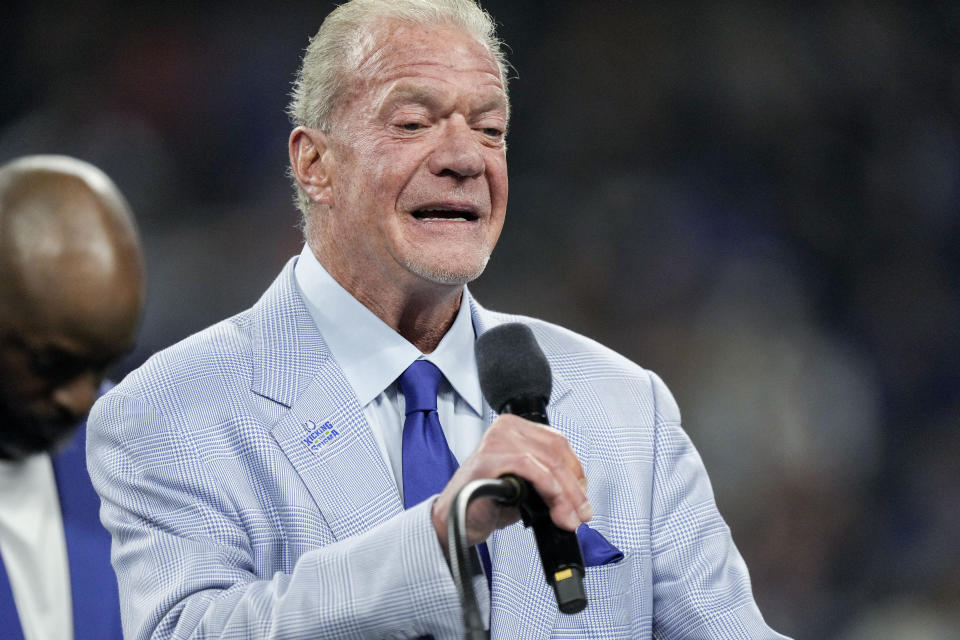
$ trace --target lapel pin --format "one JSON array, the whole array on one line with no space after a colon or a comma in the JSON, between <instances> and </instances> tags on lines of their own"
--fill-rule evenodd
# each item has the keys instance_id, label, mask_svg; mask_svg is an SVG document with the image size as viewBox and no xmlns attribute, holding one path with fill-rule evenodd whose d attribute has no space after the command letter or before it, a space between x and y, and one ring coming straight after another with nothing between
<instances>
[{"instance_id":1,"label":"lapel pin","mask_svg":"<svg viewBox=\"0 0 960 640\"><path fill-rule=\"evenodd\" d=\"M312 421L308 420L303 426L309 433L303 442L309 450L315 453L322 447L327 444L340 435L338 431L328 422L319 427Z\"/></svg>"}]
</instances>

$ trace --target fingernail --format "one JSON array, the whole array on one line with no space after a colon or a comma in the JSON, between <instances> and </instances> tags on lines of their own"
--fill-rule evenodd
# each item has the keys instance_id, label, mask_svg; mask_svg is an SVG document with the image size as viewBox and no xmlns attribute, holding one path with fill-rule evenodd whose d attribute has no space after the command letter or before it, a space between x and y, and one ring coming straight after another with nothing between
<instances>
[{"instance_id":1,"label":"fingernail","mask_svg":"<svg viewBox=\"0 0 960 640\"><path fill-rule=\"evenodd\" d=\"M584 501L578 509L578 513L582 522L586 522L592 519L593 515L593 511L592 507L588 501Z\"/></svg>"}]
</instances>

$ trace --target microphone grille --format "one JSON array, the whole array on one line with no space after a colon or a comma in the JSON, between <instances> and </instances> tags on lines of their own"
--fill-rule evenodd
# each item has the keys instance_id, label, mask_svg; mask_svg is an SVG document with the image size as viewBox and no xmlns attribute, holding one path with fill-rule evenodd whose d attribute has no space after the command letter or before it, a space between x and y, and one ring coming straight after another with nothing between
<instances>
[{"instance_id":1,"label":"microphone grille","mask_svg":"<svg viewBox=\"0 0 960 640\"><path fill-rule=\"evenodd\" d=\"M510 401L520 398L541 398L546 402L549 398L552 386L552 376L549 364L532 331L527 325L516 323L507 323L491 329L478 338L475 348L480 384L484 396L492 408L498 412Z\"/></svg>"}]
</instances>

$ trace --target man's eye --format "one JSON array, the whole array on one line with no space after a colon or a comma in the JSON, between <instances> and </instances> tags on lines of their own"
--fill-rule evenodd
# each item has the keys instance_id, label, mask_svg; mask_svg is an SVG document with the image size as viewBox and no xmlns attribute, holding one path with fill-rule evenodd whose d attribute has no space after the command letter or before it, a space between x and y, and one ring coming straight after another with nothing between
<instances>
[{"instance_id":1,"label":"man's eye","mask_svg":"<svg viewBox=\"0 0 960 640\"><path fill-rule=\"evenodd\" d=\"M64 380L73 378L82 372L91 369L93 365L85 360L72 355L56 352L42 352L32 354L31 365L35 374L51 380Z\"/></svg>"},{"instance_id":2,"label":"man's eye","mask_svg":"<svg viewBox=\"0 0 960 640\"><path fill-rule=\"evenodd\" d=\"M401 128L407 131L416 131L422 128L424 126L420 123L414 122L409 122L401 124Z\"/></svg>"},{"instance_id":3,"label":"man's eye","mask_svg":"<svg viewBox=\"0 0 960 640\"><path fill-rule=\"evenodd\" d=\"M32 353L30 360L30 365L33 372L39 375L49 376L58 372L59 366L58 359L46 353Z\"/></svg>"},{"instance_id":4,"label":"man's eye","mask_svg":"<svg viewBox=\"0 0 960 640\"><path fill-rule=\"evenodd\" d=\"M483 134L492 138L498 138L503 135L503 131L498 128L488 127L482 129Z\"/></svg>"}]
</instances>

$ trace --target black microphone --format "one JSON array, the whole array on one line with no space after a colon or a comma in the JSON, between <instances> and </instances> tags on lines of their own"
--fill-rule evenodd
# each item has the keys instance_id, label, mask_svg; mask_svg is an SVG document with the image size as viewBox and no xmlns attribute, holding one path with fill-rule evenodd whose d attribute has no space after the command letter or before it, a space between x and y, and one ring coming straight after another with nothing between
<instances>
[{"instance_id":1,"label":"black microphone","mask_svg":"<svg viewBox=\"0 0 960 640\"><path fill-rule=\"evenodd\" d=\"M484 396L492 408L499 413L510 413L541 424L549 424L546 409L552 386L552 374L547 360L529 327L518 323L507 323L494 328L480 336L475 347L480 383ZM584 564L578 539L575 533L559 528L551 519L548 507L529 482L509 473L502 478L516 487L515 499L503 501L509 505L517 504L525 526L532 527L543 565L547 583L553 587L560 611L568 614L580 612L586 607L587 601L583 586Z\"/></svg>"}]
</instances>

